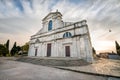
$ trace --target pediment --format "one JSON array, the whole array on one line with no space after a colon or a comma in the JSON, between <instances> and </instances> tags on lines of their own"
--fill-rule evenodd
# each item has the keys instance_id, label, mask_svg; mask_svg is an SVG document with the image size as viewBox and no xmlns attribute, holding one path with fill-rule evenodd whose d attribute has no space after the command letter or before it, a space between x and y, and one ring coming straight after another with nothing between
<instances>
[{"instance_id":1,"label":"pediment","mask_svg":"<svg viewBox=\"0 0 120 80\"><path fill-rule=\"evenodd\" d=\"M36 38L35 43L40 43L40 41L41 40L37 39Z\"/></svg>"},{"instance_id":2,"label":"pediment","mask_svg":"<svg viewBox=\"0 0 120 80\"><path fill-rule=\"evenodd\" d=\"M52 12L50 13L45 17L41 20L43 21L45 20L52 15L57 14L59 14L61 16L63 15L59 12Z\"/></svg>"}]
</instances>

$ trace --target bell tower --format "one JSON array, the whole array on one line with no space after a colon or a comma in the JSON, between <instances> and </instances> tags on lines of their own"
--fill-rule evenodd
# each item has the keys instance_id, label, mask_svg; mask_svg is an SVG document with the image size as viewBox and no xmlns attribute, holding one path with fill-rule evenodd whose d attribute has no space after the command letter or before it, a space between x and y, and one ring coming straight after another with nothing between
<instances>
[{"instance_id":1,"label":"bell tower","mask_svg":"<svg viewBox=\"0 0 120 80\"><path fill-rule=\"evenodd\" d=\"M44 30L46 32L47 31L51 31L57 29L61 27L63 27L62 14L60 12L59 13L57 9L56 12L50 12L45 18L44 17L42 21Z\"/></svg>"}]
</instances>

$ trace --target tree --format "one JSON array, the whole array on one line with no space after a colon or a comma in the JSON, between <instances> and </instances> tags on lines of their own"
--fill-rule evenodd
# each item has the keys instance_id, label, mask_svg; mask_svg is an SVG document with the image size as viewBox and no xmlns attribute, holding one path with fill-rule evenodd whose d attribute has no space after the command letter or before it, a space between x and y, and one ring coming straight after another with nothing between
<instances>
[{"instance_id":1,"label":"tree","mask_svg":"<svg viewBox=\"0 0 120 80\"><path fill-rule=\"evenodd\" d=\"M24 43L26 44L21 47L23 51L29 52L28 51L29 47L29 43L27 42L28 43Z\"/></svg>"},{"instance_id":2,"label":"tree","mask_svg":"<svg viewBox=\"0 0 120 80\"><path fill-rule=\"evenodd\" d=\"M115 41L116 51L119 56L120 54L120 46L117 41Z\"/></svg>"},{"instance_id":3,"label":"tree","mask_svg":"<svg viewBox=\"0 0 120 80\"><path fill-rule=\"evenodd\" d=\"M3 56L7 56L8 53L9 55L9 40L7 40L6 44L2 45L4 44L0 44L0 55Z\"/></svg>"},{"instance_id":4,"label":"tree","mask_svg":"<svg viewBox=\"0 0 120 80\"><path fill-rule=\"evenodd\" d=\"M5 46L7 50L7 54L9 54L9 41L8 39L5 45Z\"/></svg>"},{"instance_id":5,"label":"tree","mask_svg":"<svg viewBox=\"0 0 120 80\"><path fill-rule=\"evenodd\" d=\"M8 39L5 45L8 50L9 50L9 41Z\"/></svg>"},{"instance_id":6,"label":"tree","mask_svg":"<svg viewBox=\"0 0 120 80\"><path fill-rule=\"evenodd\" d=\"M18 53L21 49L21 47L16 45L16 42L15 42L12 49L11 50L11 55L14 56L15 54L19 54Z\"/></svg>"},{"instance_id":7,"label":"tree","mask_svg":"<svg viewBox=\"0 0 120 80\"><path fill-rule=\"evenodd\" d=\"M27 55L28 53L29 46L29 42L26 42L28 43L24 43L26 44L21 47L22 49L22 54L26 55L25 54Z\"/></svg>"},{"instance_id":8,"label":"tree","mask_svg":"<svg viewBox=\"0 0 120 80\"><path fill-rule=\"evenodd\" d=\"M95 51L94 47L92 47L93 55L94 59L96 56L96 49Z\"/></svg>"},{"instance_id":9,"label":"tree","mask_svg":"<svg viewBox=\"0 0 120 80\"><path fill-rule=\"evenodd\" d=\"M16 44L16 42L15 42L11 50L11 55L14 56L17 51Z\"/></svg>"},{"instance_id":10,"label":"tree","mask_svg":"<svg viewBox=\"0 0 120 80\"><path fill-rule=\"evenodd\" d=\"M0 56L6 56L8 51L6 47L4 45L0 44Z\"/></svg>"},{"instance_id":11,"label":"tree","mask_svg":"<svg viewBox=\"0 0 120 80\"><path fill-rule=\"evenodd\" d=\"M18 45L16 48L17 52L16 50L17 54L21 49L20 45L19 47Z\"/></svg>"},{"instance_id":12,"label":"tree","mask_svg":"<svg viewBox=\"0 0 120 80\"><path fill-rule=\"evenodd\" d=\"M95 51L94 47L92 47L93 54L96 54L96 49Z\"/></svg>"}]
</instances>

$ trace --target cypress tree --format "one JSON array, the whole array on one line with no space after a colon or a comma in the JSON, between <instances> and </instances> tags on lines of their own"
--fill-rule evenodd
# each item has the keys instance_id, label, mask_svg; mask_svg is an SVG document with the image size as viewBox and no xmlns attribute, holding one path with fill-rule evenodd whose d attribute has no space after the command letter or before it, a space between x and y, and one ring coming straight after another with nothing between
<instances>
[{"instance_id":1,"label":"cypress tree","mask_svg":"<svg viewBox=\"0 0 120 80\"><path fill-rule=\"evenodd\" d=\"M95 59L96 55L96 49L95 51L94 47L92 47L93 56Z\"/></svg>"},{"instance_id":2,"label":"cypress tree","mask_svg":"<svg viewBox=\"0 0 120 80\"><path fill-rule=\"evenodd\" d=\"M115 41L116 51L119 56L120 54L120 46L117 41Z\"/></svg>"},{"instance_id":3,"label":"cypress tree","mask_svg":"<svg viewBox=\"0 0 120 80\"><path fill-rule=\"evenodd\" d=\"M96 49L95 51L94 47L92 47L93 54L96 54Z\"/></svg>"},{"instance_id":4,"label":"cypress tree","mask_svg":"<svg viewBox=\"0 0 120 80\"><path fill-rule=\"evenodd\" d=\"M9 40L7 40L6 45L5 45L9 52Z\"/></svg>"},{"instance_id":5,"label":"cypress tree","mask_svg":"<svg viewBox=\"0 0 120 80\"><path fill-rule=\"evenodd\" d=\"M8 39L5 45L7 52L6 54L9 54L9 39Z\"/></svg>"},{"instance_id":6,"label":"cypress tree","mask_svg":"<svg viewBox=\"0 0 120 80\"><path fill-rule=\"evenodd\" d=\"M15 42L12 49L11 50L11 55L14 56L17 51L16 46L16 42Z\"/></svg>"}]
</instances>

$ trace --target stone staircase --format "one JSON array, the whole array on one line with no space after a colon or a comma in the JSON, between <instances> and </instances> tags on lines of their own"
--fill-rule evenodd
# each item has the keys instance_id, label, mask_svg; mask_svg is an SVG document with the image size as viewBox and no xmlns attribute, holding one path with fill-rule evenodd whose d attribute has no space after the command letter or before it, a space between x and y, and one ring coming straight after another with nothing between
<instances>
[{"instance_id":1,"label":"stone staircase","mask_svg":"<svg viewBox=\"0 0 120 80\"><path fill-rule=\"evenodd\" d=\"M85 61L81 59L75 58L61 58L57 57L59 58L49 57L43 57L45 58L41 57L21 57L15 60L19 61L29 63L40 65L49 66L79 66L86 65L90 64Z\"/></svg>"}]
</instances>

